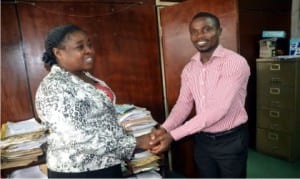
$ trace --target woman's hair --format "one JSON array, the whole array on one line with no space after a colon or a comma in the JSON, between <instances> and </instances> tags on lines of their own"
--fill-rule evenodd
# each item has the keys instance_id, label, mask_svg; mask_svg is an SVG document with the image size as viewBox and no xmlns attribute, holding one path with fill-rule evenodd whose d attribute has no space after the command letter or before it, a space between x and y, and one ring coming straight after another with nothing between
<instances>
[{"instance_id":1,"label":"woman's hair","mask_svg":"<svg viewBox=\"0 0 300 179\"><path fill-rule=\"evenodd\" d=\"M61 47L62 42L63 42L67 35L72 33L76 31L81 31L83 30L79 27L75 25L69 24L65 24L67 25L63 25L55 27L48 32L45 42L45 52L43 53L42 60L45 64L46 66L50 67L55 64L57 64L57 61L55 56L53 52L53 48L56 48Z\"/></svg>"}]
</instances>

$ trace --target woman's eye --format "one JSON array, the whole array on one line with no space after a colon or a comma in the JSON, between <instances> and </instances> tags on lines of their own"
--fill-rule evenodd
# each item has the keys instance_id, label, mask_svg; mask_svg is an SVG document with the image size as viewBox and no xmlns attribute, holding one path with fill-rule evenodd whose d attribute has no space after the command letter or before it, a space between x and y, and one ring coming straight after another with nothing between
<instances>
[{"instance_id":1,"label":"woman's eye","mask_svg":"<svg viewBox=\"0 0 300 179\"><path fill-rule=\"evenodd\" d=\"M82 45L77 46L76 48L81 50L82 49L85 47Z\"/></svg>"}]
</instances>

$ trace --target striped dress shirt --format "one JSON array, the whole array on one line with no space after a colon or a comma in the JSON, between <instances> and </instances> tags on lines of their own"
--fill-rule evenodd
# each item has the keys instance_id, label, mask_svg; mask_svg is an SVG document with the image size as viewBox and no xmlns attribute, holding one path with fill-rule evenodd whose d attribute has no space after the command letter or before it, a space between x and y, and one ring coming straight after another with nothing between
<instances>
[{"instance_id":1,"label":"striped dress shirt","mask_svg":"<svg viewBox=\"0 0 300 179\"><path fill-rule=\"evenodd\" d=\"M250 69L246 59L238 54L219 45L214 52L209 61L204 64L200 61L201 55L199 52L194 55L189 63L184 68L181 75L181 85L179 97L165 122L162 125L171 135L176 141L186 136L202 131L214 133L228 130L248 121L248 116L244 106L247 92L247 85L250 74ZM196 115L190 119L186 120L193 107L195 103Z\"/></svg>"}]
</instances>

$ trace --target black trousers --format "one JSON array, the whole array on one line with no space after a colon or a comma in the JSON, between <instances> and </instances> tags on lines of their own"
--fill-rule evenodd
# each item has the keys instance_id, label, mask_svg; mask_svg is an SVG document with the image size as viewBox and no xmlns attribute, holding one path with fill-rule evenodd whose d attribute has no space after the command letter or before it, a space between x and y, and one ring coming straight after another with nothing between
<instances>
[{"instance_id":1,"label":"black trousers","mask_svg":"<svg viewBox=\"0 0 300 179\"><path fill-rule=\"evenodd\" d=\"M246 174L248 151L248 128L246 124L241 125L229 131L218 133L209 133L201 132L195 135L195 159L199 173L199 176L205 178L245 178Z\"/></svg>"},{"instance_id":2,"label":"black trousers","mask_svg":"<svg viewBox=\"0 0 300 179\"><path fill-rule=\"evenodd\" d=\"M48 169L48 178L123 178L121 167L121 165L118 165L114 166L103 169L92 171L83 172L77 173L69 173L50 171L52 170Z\"/></svg>"}]
</instances>

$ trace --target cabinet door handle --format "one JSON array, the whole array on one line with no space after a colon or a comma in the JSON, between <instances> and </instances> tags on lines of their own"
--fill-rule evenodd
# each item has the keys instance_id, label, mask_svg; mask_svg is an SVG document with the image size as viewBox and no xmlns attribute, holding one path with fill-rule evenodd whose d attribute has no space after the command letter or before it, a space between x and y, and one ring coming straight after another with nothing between
<instances>
[{"instance_id":1,"label":"cabinet door handle","mask_svg":"<svg viewBox=\"0 0 300 179\"><path fill-rule=\"evenodd\" d=\"M280 116L280 111L269 111L269 117L275 118L279 118Z\"/></svg>"},{"instance_id":2,"label":"cabinet door handle","mask_svg":"<svg viewBox=\"0 0 300 179\"><path fill-rule=\"evenodd\" d=\"M279 71L280 69L280 64L271 64L270 69L270 71Z\"/></svg>"},{"instance_id":3,"label":"cabinet door handle","mask_svg":"<svg viewBox=\"0 0 300 179\"><path fill-rule=\"evenodd\" d=\"M268 135L268 139L275 141L278 141L278 134L271 132L269 132Z\"/></svg>"},{"instance_id":4,"label":"cabinet door handle","mask_svg":"<svg viewBox=\"0 0 300 179\"><path fill-rule=\"evenodd\" d=\"M276 95L280 94L280 88L270 88L269 93L271 94L275 94Z\"/></svg>"}]
</instances>

